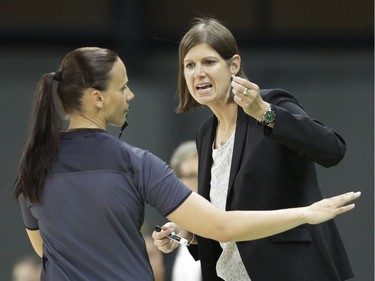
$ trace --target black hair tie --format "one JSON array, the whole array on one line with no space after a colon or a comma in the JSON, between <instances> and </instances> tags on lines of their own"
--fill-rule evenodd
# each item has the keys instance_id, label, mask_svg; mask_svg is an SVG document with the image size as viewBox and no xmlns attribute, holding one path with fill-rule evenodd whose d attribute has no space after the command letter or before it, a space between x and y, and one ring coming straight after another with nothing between
<instances>
[{"instance_id":1,"label":"black hair tie","mask_svg":"<svg viewBox=\"0 0 375 281\"><path fill-rule=\"evenodd\" d=\"M53 78L55 81L59 81L59 83L62 79L62 75L61 71L56 71L53 77Z\"/></svg>"}]
</instances>

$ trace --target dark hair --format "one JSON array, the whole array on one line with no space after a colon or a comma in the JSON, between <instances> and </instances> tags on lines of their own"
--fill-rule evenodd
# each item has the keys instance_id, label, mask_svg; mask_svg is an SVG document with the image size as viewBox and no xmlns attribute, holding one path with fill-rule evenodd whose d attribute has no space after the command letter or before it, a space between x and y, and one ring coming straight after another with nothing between
<instances>
[{"instance_id":1,"label":"dark hair","mask_svg":"<svg viewBox=\"0 0 375 281\"><path fill-rule=\"evenodd\" d=\"M57 153L62 126L62 119L55 104L53 94L53 80L57 80L58 85L56 91L62 107L65 114L70 115L72 112L81 110L81 101L84 90L91 87L100 90L104 90L108 87L109 74L118 57L116 53L108 49L93 47L86 47L76 49L68 53L63 60L58 71L44 74L37 87L37 91L27 138L19 166L19 171L18 176L15 182L15 189L14 194L17 199L21 194L27 199L34 203L42 203L41 197L45 179L49 172Z\"/></svg>"},{"instance_id":2,"label":"dark hair","mask_svg":"<svg viewBox=\"0 0 375 281\"><path fill-rule=\"evenodd\" d=\"M176 109L178 113L188 112L195 108L201 106L190 94L185 81L184 72L184 59L189 50L198 44L205 43L215 50L224 60L229 60L236 54L240 54L236 40L230 30L223 25L219 20L212 18L197 18L193 20L193 25L183 37L181 40L179 47L179 58L178 89L179 103ZM238 74L236 75L246 79L246 76L241 66Z\"/></svg>"}]
</instances>

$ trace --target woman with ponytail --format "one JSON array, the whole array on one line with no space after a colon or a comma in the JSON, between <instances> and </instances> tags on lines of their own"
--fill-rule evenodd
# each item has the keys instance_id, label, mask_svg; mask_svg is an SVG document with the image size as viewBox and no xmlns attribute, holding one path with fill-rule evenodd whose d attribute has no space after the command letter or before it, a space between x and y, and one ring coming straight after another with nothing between
<instances>
[{"instance_id":1,"label":"woman with ponytail","mask_svg":"<svg viewBox=\"0 0 375 281\"><path fill-rule=\"evenodd\" d=\"M256 239L282 232L302 224L317 224L353 209L355 205L348 203L360 197L360 192L351 192L317 202L305 207L272 211L243 211L227 212L218 210L202 197L187 188L164 162L149 152L133 146L107 133L106 129L108 125L124 127L129 109L129 102L135 97L128 86L129 82L125 65L115 52L104 48L86 47L73 50L64 58L58 70L44 75L39 82L29 131L19 168L19 174L15 183L15 196L19 202L26 231L36 252L44 260L40 280L136 280L148 281L154 279L141 231L144 215L144 205L148 203L169 219L192 233L220 241L242 241ZM69 120L68 128L63 128L61 113ZM196 243L194 236L185 236L190 243ZM172 230L162 230L162 234L169 234Z\"/></svg>"}]
</instances>

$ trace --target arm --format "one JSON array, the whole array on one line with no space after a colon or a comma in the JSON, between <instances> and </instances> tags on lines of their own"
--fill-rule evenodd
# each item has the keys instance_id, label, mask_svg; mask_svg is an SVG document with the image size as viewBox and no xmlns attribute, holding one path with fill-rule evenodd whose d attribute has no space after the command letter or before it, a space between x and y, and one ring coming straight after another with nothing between
<instances>
[{"instance_id":1,"label":"arm","mask_svg":"<svg viewBox=\"0 0 375 281\"><path fill-rule=\"evenodd\" d=\"M266 237L288 230L305 223L312 224L317 224L331 219L354 208L354 204L345 205L356 199L360 196L360 192L352 192L322 200L309 206L304 207L267 211L230 211L224 212L217 209L207 200L193 192L175 211L166 217L192 233L222 242L233 241L240 241L253 240ZM170 233L170 229L159 233L153 232L154 244L165 252L170 252L171 245L165 243L165 236Z\"/></svg>"},{"instance_id":2,"label":"arm","mask_svg":"<svg viewBox=\"0 0 375 281\"><path fill-rule=\"evenodd\" d=\"M341 135L316 120L311 119L299 105L290 101L284 101L276 104L276 109L277 119L273 130L265 129L266 135L271 139L289 148L300 156L317 163L325 167L330 167L338 164L344 157L346 149L346 144Z\"/></svg>"},{"instance_id":3,"label":"arm","mask_svg":"<svg viewBox=\"0 0 375 281\"><path fill-rule=\"evenodd\" d=\"M289 148L300 156L309 160L317 163L325 167L333 166L340 162L344 156L346 148L346 144L343 138L338 133L316 120L313 120L305 111L294 96L283 90L279 89L266 90L261 97L259 86L255 84L239 77L235 77L232 82L233 92L235 95L235 100L243 109L245 113L259 121L265 111L269 109L271 103L275 105L276 118L275 122L270 127L265 127L265 135L271 139ZM244 87L249 88L248 95L244 96L243 91Z\"/></svg>"},{"instance_id":4,"label":"arm","mask_svg":"<svg viewBox=\"0 0 375 281\"><path fill-rule=\"evenodd\" d=\"M36 253L41 257L43 256L43 241L39 230L32 230L26 229L26 231L30 240L31 243Z\"/></svg>"}]
</instances>

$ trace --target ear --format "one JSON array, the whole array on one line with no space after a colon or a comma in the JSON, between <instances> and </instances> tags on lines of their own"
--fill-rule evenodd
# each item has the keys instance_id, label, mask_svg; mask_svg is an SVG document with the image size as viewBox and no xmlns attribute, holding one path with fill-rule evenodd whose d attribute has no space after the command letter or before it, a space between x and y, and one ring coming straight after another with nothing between
<instances>
[{"instance_id":1,"label":"ear","mask_svg":"<svg viewBox=\"0 0 375 281\"><path fill-rule=\"evenodd\" d=\"M104 97L101 92L101 91L94 89L93 88L90 94L90 98L93 105L100 109L103 108L104 104Z\"/></svg>"},{"instance_id":2,"label":"ear","mask_svg":"<svg viewBox=\"0 0 375 281\"><path fill-rule=\"evenodd\" d=\"M235 54L232 58L231 64L230 65L230 69L231 73L235 75L239 72L241 64L241 57L237 54Z\"/></svg>"}]
</instances>

